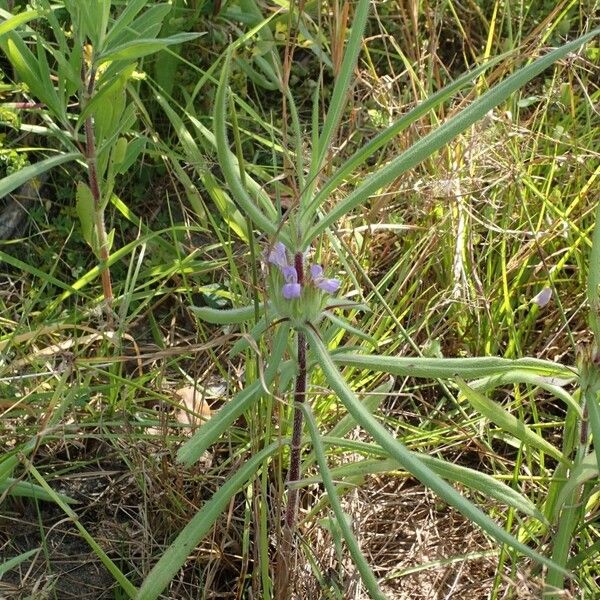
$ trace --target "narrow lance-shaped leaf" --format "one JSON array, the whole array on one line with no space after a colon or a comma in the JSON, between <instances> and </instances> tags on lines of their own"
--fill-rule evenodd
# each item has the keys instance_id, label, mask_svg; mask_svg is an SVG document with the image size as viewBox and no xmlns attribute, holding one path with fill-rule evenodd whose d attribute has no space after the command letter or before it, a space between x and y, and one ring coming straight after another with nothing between
<instances>
[{"instance_id":1,"label":"narrow lance-shaped leaf","mask_svg":"<svg viewBox=\"0 0 600 600\"><path fill-rule=\"evenodd\" d=\"M67 154L61 154L41 161L23 168L16 172L0 180L0 197L2 197L19 187L28 181L38 176L54 167L67 162L81 158L81 153L69 153Z\"/></svg>"},{"instance_id":2,"label":"narrow lance-shaped leaf","mask_svg":"<svg viewBox=\"0 0 600 600\"><path fill-rule=\"evenodd\" d=\"M164 49L170 45L179 44L195 39L205 33L180 33L166 38L152 39L140 39L124 43L118 46L104 52L97 57L96 64L100 65L109 61L114 61L124 60L131 61Z\"/></svg>"},{"instance_id":3,"label":"narrow lance-shaped leaf","mask_svg":"<svg viewBox=\"0 0 600 600\"><path fill-rule=\"evenodd\" d=\"M0 578L7 572L17 567L18 565L27 560L41 550L41 548L35 548L20 554L0 564Z\"/></svg>"},{"instance_id":4,"label":"narrow lance-shaped leaf","mask_svg":"<svg viewBox=\"0 0 600 600\"><path fill-rule=\"evenodd\" d=\"M49 495L44 488L33 483L12 478L7 478L0 482L0 494L4 495L5 493L10 496L17 497L25 497L50 502L54 501L54 496ZM63 494L57 492L56 497L67 503L76 504L77 501Z\"/></svg>"},{"instance_id":5,"label":"narrow lance-shaped leaf","mask_svg":"<svg viewBox=\"0 0 600 600\"><path fill-rule=\"evenodd\" d=\"M346 104L348 91L362 44L362 37L366 25L369 9L369 0L360 0L356 8L350 36L346 46L342 63L334 85L329 107L318 142L318 147L313 149L312 163L308 180L308 196L316 181L316 177L323 164L336 129L339 123L343 109Z\"/></svg>"},{"instance_id":6,"label":"narrow lance-shaped leaf","mask_svg":"<svg viewBox=\"0 0 600 600\"><path fill-rule=\"evenodd\" d=\"M335 172L326 183L318 192L312 200L303 215L304 222L309 222L318 208L343 181L358 167L368 160L372 155L413 123L450 97L461 88L471 83L480 75L499 61L502 57L498 57L464 74L416 106L366 144L362 146L348 159Z\"/></svg>"},{"instance_id":7,"label":"narrow lance-shaped leaf","mask_svg":"<svg viewBox=\"0 0 600 600\"><path fill-rule=\"evenodd\" d=\"M498 375L494 375L486 377L470 382L469 386L480 392L485 393L489 391L505 385L525 384L543 389L562 401L576 412L581 418L582 414L581 408L570 393L561 386L568 381L557 377L552 377L537 375L530 372L514 369Z\"/></svg>"},{"instance_id":8,"label":"narrow lance-shaped leaf","mask_svg":"<svg viewBox=\"0 0 600 600\"><path fill-rule=\"evenodd\" d=\"M230 309L216 309L208 307L199 307L193 306L189 308L201 319L209 323L222 325L231 324L237 324L242 323L251 319L255 316L255 305L246 305L248 306ZM259 311L263 311L264 303L259 303Z\"/></svg>"},{"instance_id":9,"label":"narrow lance-shaped leaf","mask_svg":"<svg viewBox=\"0 0 600 600\"><path fill-rule=\"evenodd\" d=\"M461 392L476 411L491 421L504 431L510 434L519 440L526 446L534 447L548 454L560 462L568 463L568 461L559 450L535 432L524 423L499 405L484 395L470 388L464 381L457 379L456 384Z\"/></svg>"},{"instance_id":10,"label":"narrow lance-shaped leaf","mask_svg":"<svg viewBox=\"0 0 600 600\"><path fill-rule=\"evenodd\" d=\"M376 600L386 600L379 587L376 579L365 558L353 533L338 497L336 488L329 467L316 422L309 405L303 402L302 408L306 417L306 421L323 482L327 491L329 503L332 508L353 560L360 574L362 580L369 593L370 597Z\"/></svg>"},{"instance_id":11,"label":"narrow lance-shaped leaf","mask_svg":"<svg viewBox=\"0 0 600 600\"><path fill-rule=\"evenodd\" d=\"M582 486L586 482L592 479L597 478L600 474L598 466L597 457L595 453L591 453L584 457L580 463L573 467L569 473L568 478L560 492L557 501L553 508L553 522L558 522L559 518L560 512L564 505L566 500L574 491Z\"/></svg>"},{"instance_id":12,"label":"narrow lance-shaped leaf","mask_svg":"<svg viewBox=\"0 0 600 600\"><path fill-rule=\"evenodd\" d=\"M412 453L436 473L447 480L462 484L470 489L478 491L488 498L493 498L503 505L510 506L545 523L548 521L531 500L520 494L504 483L485 473L480 472L473 469L450 463L444 460L422 454ZM393 472L405 467L394 459L366 459L356 462L350 463L331 469L331 474L337 481L373 474ZM323 443L333 444L339 449L344 448L345 440L328 436L323 438ZM303 487L322 481L320 475L308 478L304 478L301 483ZM357 452L359 449L354 442L352 450ZM378 453L387 454L378 447ZM372 446L370 443L364 446Z\"/></svg>"},{"instance_id":13,"label":"narrow lance-shaped leaf","mask_svg":"<svg viewBox=\"0 0 600 600\"><path fill-rule=\"evenodd\" d=\"M28 10L8 18L1 23L0 24L0 36L5 34L9 32L23 24L38 17L40 12L36 10Z\"/></svg>"},{"instance_id":14,"label":"narrow lance-shaped leaf","mask_svg":"<svg viewBox=\"0 0 600 600\"><path fill-rule=\"evenodd\" d=\"M98 248L97 237L95 233L95 205L92 193L88 185L81 181L77 183L76 202L76 211L79 218L82 232L82 236L85 241L92 249L98 255Z\"/></svg>"},{"instance_id":15,"label":"narrow lance-shaped leaf","mask_svg":"<svg viewBox=\"0 0 600 600\"><path fill-rule=\"evenodd\" d=\"M395 377L388 377L384 382L379 385L373 390L364 394L360 399L363 405L369 412L373 413L385 399L387 395L392 389L395 381ZM344 442L343 437L358 425L351 414L347 414L338 421L326 435L327 438L334 438ZM310 452L304 459L302 469L303 471L313 464L315 459L314 452ZM312 363L309 363L309 368L312 368Z\"/></svg>"},{"instance_id":16,"label":"narrow lance-shaped leaf","mask_svg":"<svg viewBox=\"0 0 600 600\"><path fill-rule=\"evenodd\" d=\"M304 239L303 247L307 247L311 241L344 215L368 199L379 190L385 187L405 172L417 165L447 144L451 140L483 117L492 109L504 101L517 90L554 63L579 47L600 33L600 29L596 29L552 51L521 69L496 86L485 93L468 107L434 131L422 138L390 163L370 176L357 188L310 229Z\"/></svg>"},{"instance_id":17,"label":"narrow lance-shaped leaf","mask_svg":"<svg viewBox=\"0 0 600 600\"><path fill-rule=\"evenodd\" d=\"M113 39L118 35L124 31L142 9L148 2L148 0L128 0L124 9L110 29L105 39L105 46L109 47ZM166 6L163 8L165 15L170 11L170 6Z\"/></svg>"},{"instance_id":18,"label":"narrow lance-shaped leaf","mask_svg":"<svg viewBox=\"0 0 600 600\"><path fill-rule=\"evenodd\" d=\"M304 331L330 386L356 420L390 456L398 461L419 480L475 524L479 526L498 542L507 544L527 556L541 563L563 571L559 566L521 542L498 525L486 514L465 498L414 455L400 442L391 435L362 405L354 393L347 385L319 337L309 326Z\"/></svg>"},{"instance_id":19,"label":"narrow lance-shaped leaf","mask_svg":"<svg viewBox=\"0 0 600 600\"><path fill-rule=\"evenodd\" d=\"M508 359L493 357L453 358L392 357L381 356L370 354L343 353L334 355L334 361L340 365L348 366L380 372L386 372L394 375L436 379L451 379L457 377L464 379L471 379L508 373L517 369L533 374L543 376L553 376L570 380L576 377L576 370L547 360L525 358L521 359Z\"/></svg>"},{"instance_id":20,"label":"narrow lance-shaped leaf","mask_svg":"<svg viewBox=\"0 0 600 600\"><path fill-rule=\"evenodd\" d=\"M278 229L277 224L271 220L257 207L245 188L235 168L230 156L226 125L227 104L226 100L231 52L229 52L222 72L215 100L214 121L217 154L226 181L235 200L250 219L265 233L275 236Z\"/></svg>"},{"instance_id":21,"label":"narrow lance-shaped leaf","mask_svg":"<svg viewBox=\"0 0 600 600\"><path fill-rule=\"evenodd\" d=\"M372 336L366 333L361 329L352 325L347 319L337 316L330 312L324 311L324 316L338 328L344 330L353 335L370 343L376 350L377 346L377 340Z\"/></svg>"},{"instance_id":22,"label":"narrow lance-shaped leaf","mask_svg":"<svg viewBox=\"0 0 600 600\"><path fill-rule=\"evenodd\" d=\"M589 261L589 269L587 285L587 296L589 307L589 318L590 326L595 338L596 347L600 347L600 203L596 209L594 230L592 238L592 248Z\"/></svg>"}]
</instances>

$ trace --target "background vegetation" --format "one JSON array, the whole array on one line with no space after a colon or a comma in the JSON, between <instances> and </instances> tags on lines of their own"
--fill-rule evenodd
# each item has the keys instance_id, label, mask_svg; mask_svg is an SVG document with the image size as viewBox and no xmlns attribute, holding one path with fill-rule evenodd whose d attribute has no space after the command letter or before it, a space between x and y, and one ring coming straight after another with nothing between
<instances>
[{"instance_id":1,"label":"background vegetation","mask_svg":"<svg viewBox=\"0 0 600 600\"><path fill-rule=\"evenodd\" d=\"M296 193L290 174L298 157L287 102L272 81L272 52L290 69L287 86L297 105L300 128L310 140L316 87L323 116L340 67L354 12L353 2L307 2L297 20L286 2L112 2L109 24L135 3L154 16L127 30L117 54L108 52L97 73L98 102L65 74L64 103L60 94L62 44L89 73L95 43L81 39L66 1L48 17L49 3L3 2L0 164L3 180L43 161L55 160L37 188L37 200L25 202L27 220L0 244L0 413L1 448L0 593L9 598L126 598L130 592L118 573L139 587L168 545L227 479L269 443L290 435L291 395L258 400L195 465L183 467L175 455L194 428L260 375L271 346L253 343L233 359L228 353L245 329L205 324L190 307L230 308L263 300L264 274L255 265L267 242L236 207L223 180L212 135L215 92L227 49L236 45L230 76L230 113L235 115L236 152L277 207L292 207ZM368 204L345 217L324 241L321 256L344 283L340 295L375 309L349 315L364 333L341 331L330 340L330 349L359 347L389 356L540 358L575 366L578 348L590 343L586 281L598 193L598 40L555 64L443 149L374 195ZM328 205L341 201L365 178L518 68L517 58L531 59L594 28L595 1L424 1L372 3L355 77L323 177L410 109L486 59L503 54L505 58L409 126L332 192ZM329 448L329 461L345 491L341 498L361 547L388 598L540 598L542 568L491 542L475 527L398 467L345 469L363 455ZM486 473L510 485L542 511L557 464L553 456L523 444L484 417L455 388L440 381L378 375L348 366L344 372L354 391L377 406L382 420L408 448ZM288 456L282 449L230 503L160 598L268 598L284 495ZM294 593L297 598L366 598L320 482L308 480L301 495L300 548ZM491 397L559 449L569 428L565 405L531 381L498 386ZM592 493L566 556L575 575L561 597L592 598L599 594L597 464L590 472ZM547 551L557 530L538 532L524 516L482 493L458 487L517 538ZM320 430L329 432L345 412L318 372L308 394ZM98 160L107 187L95 198L89 160L63 161L80 146L91 156L85 126L94 113ZM20 36L37 66L18 66L8 36ZM39 69L37 80L59 90L55 107L49 90L25 84L23 68ZM109 256L113 302L106 308L107 284L98 265ZM169 41L142 48L131 41L155 37ZM115 73L109 69L121 60L134 66ZM348 438L357 442L369 440L358 428ZM88 216L103 212L102 228Z\"/></svg>"}]
</instances>

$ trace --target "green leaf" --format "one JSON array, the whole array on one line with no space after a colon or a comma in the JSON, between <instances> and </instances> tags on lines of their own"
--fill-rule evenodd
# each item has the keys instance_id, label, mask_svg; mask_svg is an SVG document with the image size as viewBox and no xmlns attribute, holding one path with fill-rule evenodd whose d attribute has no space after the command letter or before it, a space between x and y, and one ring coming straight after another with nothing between
<instances>
[{"instance_id":1,"label":"green leaf","mask_svg":"<svg viewBox=\"0 0 600 600\"><path fill-rule=\"evenodd\" d=\"M59 117L61 117L61 109L56 92L51 81L48 77L44 78L40 72L40 67L38 60L19 36L12 31L0 40L0 47L3 51L18 75L27 86L34 97L39 101L45 104ZM41 52L45 52L38 41L37 49Z\"/></svg>"},{"instance_id":2,"label":"green leaf","mask_svg":"<svg viewBox=\"0 0 600 600\"><path fill-rule=\"evenodd\" d=\"M455 382L461 392L476 411L488 419L504 431L519 439L526 446L536 448L548 454L562 463L569 464L569 462L557 448L548 442L525 424L492 400L468 386L464 381L457 379Z\"/></svg>"},{"instance_id":3,"label":"green leaf","mask_svg":"<svg viewBox=\"0 0 600 600\"><path fill-rule=\"evenodd\" d=\"M596 346L600 346L600 204L598 204L595 214L595 223L592 238L592 248L589 259L589 268L587 284L587 297L589 308L589 319L590 327L594 335Z\"/></svg>"},{"instance_id":4,"label":"green leaf","mask_svg":"<svg viewBox=\"0 0 600 600\"><path fill-rule=\"evenodd\" d=\"M238 324L251 319L255 316L255 305L246 306L232 309L216 309L208 307L197 307L193 306L189 308L201 319L209 323L222 325L233 324ZM264 304L260 303L258 309L262 311Z\"/></svg>"},{"instance_id":5,"label":"green leaf","mask_svg":"<svg viewBox=\"0 0 600 600\"><path fill-rule=\"evenodd\" d=\"M2 482L8 478L12 473L16 467L19 463L18 457L11 455L3 459L0 463L0 482Z\"/></svg>"},{"instance_id":6,"label":"green leaf","mask_svg":"<svg viewBox=\"0 0 600 600\"><path fill-rule=\"evenodd\" d=\"M378 600L385 600L386 598L380 590L376 579L360 549L359 545L352 531L349 518L344 512L340 503L335 485L328 464L316 422L309 405L302 402L302 408L306 417L306 421L323 482L328 495L328 499L353 560L360 574L362 580L371 598Z\"/></svg>"},{"instance_id":7,"label":"green leaf","mask_svg":"<svg viewBox=\"0 0 600 600\"><path fill-rule=\"evenodd\" d=\"M385 399L387 394L393 389L395 381L393 377L388 377L384 382L379 385L373 390L364 394L361 401L366 410L373 413ZM331 436L343 437L353 429L357 424L351 414L347 414L329 431L328 435Z\"/></svg>"},{"instance_id":8,"label":"green leaf","mask_svg":"<svg viewBox=\"0 0 600 600\"><path fill-rule=\"evenodd\" d=\"M108 34L105 41L105 49L115 48L132 39L155 39L163 26L164 19L168 15L172 8L169 2L152 6L140 16L136 18L135 17L143 7L143 5L148 3L148 0L134 0L127 2L127 6Z\"/></svg>"},{"instance_id":9,"label":"green leaf","mask_svg":"<svg viewBox=\"0 0 600 600\"><path fill-rule=\"evenodd\" d=\"M109 49L98 56L96 63L100 65L110 61L120 61L124 60L129 61L136 60L142 57L162 50L170 45L183 43L198 38L206 33L191 33L181 33L165 38L140 39L124 43L114 48Z\"/></svg>"},{"instance_id":10,"label":"green leaf","mask_svg":"<svg viewBox=\"0 0 600 600\"><path fill-rule=\"evenodd\" d=\"M76 211L80 221L82 232L82 237L97 255L98 249L97 239L95 235L95 205L92 193L89 187L86 183L80 181L77 185L76 200Z\"/></svg>"},{"instance_id":11,"label":"green leaf","mask_svg":"<svg viewBox=\"0 0 600 600\"><path fill-rule=\"evenodd\" d=\"M77 501L63 494L57 493L50 495L45 489L38 485L28 482L12 478L7 478L0 481L0 494L6 492L9 496L20 497L34 498L41 501L54 502L56 497L67 503L77 503Z\"/></svg>"},{"instance_id":12,"label":"green leaf","mask_svg":"<svg viewBox=\"0 0 600 600\"><path fill-rule=\"evenodd\" d=\"M18 566L20 564L36 554L42 549L40 548L35 548L30 550L8 560L0 564L0 576L1 578L4 574Z\"/></svg>"},{"instance_id":13,"label":"green leaf","mask_svg":"<svg viewBox=\"0 0 600 600\"><path fill-rule=\"evenodd\" d=\"M99 84L93 96L83 108L78 117L78 126L81 126L90 115L94 117L96 128L96 135L102 140L110 137L121 117L124 109L126 97L126 86L135 69L135 63L123 65L118 74L113 75L109 81L105 82L103 76L100 80Z\"/></svg>"},{"instance_id":14,"label":"green leaf","mask_svg":"<svg viewBox=\"0 0 600 600\"><path fill-rule=\"evenodd\" d=\"M465 498L387 431L362 405L354 393L347 385L319 337L312 329L307 327L304 331L317 360L333 390L338 396L348 411L357 421L389 455L400 463L418 479L446 502L457 509L467 518L479 526L498 542L507 544L527 556L541 563L566 572L562 568L518 540L498 525L487 515Z\"/></svg>"},{"instance_id":15,"label":"green leaf","mask_svg":"<svg viewBox=\"0 0 600 600\"><path fill-rule=\"evenodd\" d=\"M508 384L513 385L522 383L540 388L548 392L557 398L561 400L581 417L583 416L582 410L571 394L566 391L562 386L571 380L564 380L557 377L545 376L539 375L519 369L513 369L501 374L489 376L475 381L470 382L470 386L474 389L484 393L497 388Z\"/></svg>"},{"instance_id":16,"label":"green leaf","mask_svg":"<svg viewBox=\"0 0 600 600\"><path fill-rule=\"evenodd\" d=\"M483 117L491 110L507 99L516 91L559 59L574 51L600 33L600 29L596 29L548 53L524 67L485 93L468 107L435 130L422 138L390 163L365 179L363 183L313 226L304 238L302 248L307 247L314 239L345 214L366 201L380 190L388 185L405 172L417 165L447 144L458 135Z\"/></svg>"},{"instance_id":17,"label":"green leaf","mask_svg":"<svg viewBox=\"0 0 600 600\"><path fill-rule=\"evenodd\" d=\"M361 329L354 326L346 319L333 314L327 311L322 312L327 319L338 328L344 330L358 338L366 341L375 348L378 346L377 341L373 337L366 333Z\"/></svg>"},{"instance_id":18,"label":"green leaf","mask_svg":"<svg viewBox=\"0 0 600 600\"><path fill-rule=\"evenodd\" d=\"M249 242L247 233L248 229L246 220L224 189L218 184L216 179L209 171L205 171L202 176L202 180L207 191L213 201L225 223L235 232L240 239L247 243Z\"/></svg>"},{"instance_id":19,"label":"green leaf","mask_svg":"<svg viewBox=\"0 0 600 600\"><path fill-rule=\"evenodd\" d=\"M258 343L259 338L264 334L271 324L271 320L267 320L266 316L262 316L255 325L251 328L249 332L240 338L232 347L228 354L229 358L233 358L250 347L250 342L248 338L251 338L254 342Z\"/></svg>"},{"instance_id":20,"label":"green leaf","mask_svg":"<svg viewBox=\"0 0 600 600\"><path fill-rule=\"evenodd\" d=\"M363 369L389 373L394 375L436 379L451 379L457 377L465 379L471 379L504 374L518 369L533 375L556 377L563 379L572 380L576 374L575 370L550 361L526 358L513 360L493 357L461 358L388 357L369 354L347 353L334 356L335 362L342 365Z\"/></svg>"},{"instance_id":21,"label":"green leaf","mask_svg":"<svg viewBox=\"0 0 600 600\"><path fill-rule=\"evenodd\" d=\"M197 173L224 220L243 241L248 242L247 229L247 224L245 219L229 196L219 184L212 174L204 156L196 141L184 124L181 118L161 94L157 94L156 98L163 108L172 123L189 160Z\"/></svg>"},{"instance_id":22,"label":"green leaf","mask_svg":"<svg viewBox=\"0 0 600 600\"><path fill-rule=\"evenodd\" d=\"M229 148L229 142L227 137L226 124L227 104L226 99L231 53L228 53L226 62L223 67L215 101L215 105L213 117L215 132L217 155L226 181L235 200L248 217L265 233L275 237L278 232L277 223L269 218L257 207L245 188L236 169L237 165L231 158ZM288 240L282 239L286 236L279 235L283 242L290 245Z\"/></svg>"},{"instance_id":23,"label":"green leaf","mask_svg":"<svg viewBox=\"0 0 600 600\"><path fill-rule=\"evenodd\" d=\"M0 180L0 197L3 197L27 182L39 176L54 167L73 160L82 159L81 153L72 153L62 154L49 158L28 166Z\"/></svg>"},{"instance_id":24,"label":"green leaf","mask_svg":"<svg viewBox=\"0 0 600 600\"><path fill-rule=\"evenodd\" d=\"M575 490L579 489L584 483L599 476L599 470L596 453L592 452L585 456L581 462L573 467L570 472L567 480L561 490L553 510L553 522L558 522L560 513L566 501Z\"/></svg>"},{"instance_id":25,"label":"green leaf","mask_svg":"<svg viewBox=\"0 0 600 600\"><path fill-rule=\"evenodd\" d=\"M119 174L125 174L138 158L140 154L144 152L149 139L145 136L139 135L132 140L128 142L125 156L122 162L118 165L116 172Z\"/></svg>"},{"instance_id":26,"label":"green leaf","mask_svg":"<svg viewBox=\"0 0 600 600\"><path fill-rule=\"evenodd\" d=\"M28 469L42 487L52 499L72 521L82 537L92 549L106 568L111 574L130 598L135 597L136 589L118 567L94 539L80 522L78 516L70 506L52 489L33 465L28 461L26 461Z\"/></svg>"},{"instance_id":27,"label":"green leaf","mask_svg":"<svg viewBox=\"0 0 600 600\"><path fill-rule=\"evenodd\" d=\"M419 104L367 143L359 148L356 152L339 167L326 183L318 192L310 203L303 215L303 222L309 223L318 207L331 196L331 195L356 168L363 164L378 150L388 143L396 136L407 128L413 123L449 98L460 89L470 84L481 74L499 61L501 56L489 61L477 68L464 74Z\"/></svg>"},{"instance_id":28,"label":"green leaf","mask_svg":"<svg viewBox=\"0 0 600 600\"><path fill-rule=\"evenodd\" d=\"M6 19L0 24L0 36L5 34L22 25L38 17L41 14L36 10L28 10L23 12Z\"/></svg>"},{"instance_id":29,"label":"green leaf","mask_svg":"<svg viewBox=\"0 0 600 600\"><path fill-rule=\"evenodd\" d=\"M313 187L318 178L318 174L329 151L334 133L338 126L344 108L347 102L347 98L358 57L363 41L363 34L366 24L369 11L369 0L360 0L355 10L351 31L339 72L336 79L332 93L331 100L319 139L317 148L313 148L310 172L308 179L311 183L309 190Z\"/></svg>"},{"instance_id":30,"label":"green leaf","mask_svg":"<svg viewBox=\"0 0 600 600\"><path fill-rule=\"evenodd\" d=\"M412 454L420 460L441 477L449 481L461 484L470 489L478 491L488 498L493 498L501 504L512 507L545 523L548 521L537 508L533 502L504 483L487 474L462 466L453 464L444 460L422 454ZM352 478L382 473L388 473L403 468L403 465L394 459L366 459L331 469L331 474L334 479L340 481ZM302 479L302 487L322 481L320 476ZM326 440L328 444L332 442L332 436L327 436ZM343 441L339 442L338 447L343 447Z\"/></svg>"},{"instance_id":31,"label":"green leaf","mask_svg":"<svg viewBox=\"0 0 600 600\"><path fill-rule=\"evenodd\" d=\"M124 9L109 30L105 39L105 47L108 47L115 42L117 36L126 31L128 27L133 21L138 13L142 10L149 0L128 0ZM159 27L156 33L160 30L160 26L164 17L170 12L171 8L168 4L158 5L162 14L157 20ZM137 32L139 31L134 25L130 29ZM151 9L144 14L147 14Z\"/></svg>"}]
</instances>

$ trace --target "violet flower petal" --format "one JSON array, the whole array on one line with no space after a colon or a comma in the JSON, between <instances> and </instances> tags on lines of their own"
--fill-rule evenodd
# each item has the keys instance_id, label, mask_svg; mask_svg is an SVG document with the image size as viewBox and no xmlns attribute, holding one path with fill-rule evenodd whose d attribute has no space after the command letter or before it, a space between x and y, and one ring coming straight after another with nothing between
<instances>
[{"instance_id":1,"label":"violet flower petal","mask_svg":"<svg viewBox=\"0 0 600 600\"><path fill-rule=\"evenodd\" d=\"M323 268L318 264L312 264L310 268L311 275L313 280L317 281L319 279L323 277Z\"/></svg>"},{"instance_id":2,"label":"violet flower petal","mask_svg":"<svg viewBox=\"0 0 600 600\"><path fill-rule=\"evenodd\" d=\"M287 284L296 284L298 280L297 272L294 266L286 266L282 268L282 273Z\"/></svg>"},{"instance_id":3,"label":"violet flower petal","mask_svg":"<svg viewBox=\"0 0 600 600\"><path fill-rule=\"evenodd\" d=\"M544 287L534 298L532 298L531 302L537 304L540 308L546 306L552 297L552 289L548 287Z\"/></svg>"},{"instance_id":4,"label":"violet flower petal","mask_svg":"<svg viewBox=\"0 0 600 600\"><path fill-rule=\"evenodd\" d=\"M328 293L332 294L336 292L340 288L341 284L340 280L334 278L330 279L321 278L320 280L315 282L315 285L320 289Z\"/></svg>"},{"instance_id":5,"label":"violet flower petal","mask_svg":"<svg viewBox=\"0 0 600 600\"><path fill-rule=\"evenodd\" d=\"M267 259L268 262L277 266L282 269L288 267L287 252L285 245L281 242L276 242L269 253Z\"/></svg>"},{"instance_id":6,"label":"violet flower petal","mask_svg":"<svg viewBox=\"0 0 600 600\"><path fill-rule=\"evenodd\" d=\"M284 298L289 300L291 299L300 297L301 293L301 285L298 283L286 283L282 288L282 293Z\"/></svg>"}]
</instances>

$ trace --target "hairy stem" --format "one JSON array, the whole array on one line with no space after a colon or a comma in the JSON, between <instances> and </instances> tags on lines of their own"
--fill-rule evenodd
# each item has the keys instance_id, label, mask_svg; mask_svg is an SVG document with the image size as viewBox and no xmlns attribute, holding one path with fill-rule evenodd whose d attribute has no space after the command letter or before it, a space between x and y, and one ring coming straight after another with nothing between
<instances>
[{"instance_id":1,"label":"hairy stem","mask_svg":"<svg viewBox=\"0 0 600 600\"><path fill-rule=\"evenodd\" d=\"M304 333L298 331L298 356L299 370L296 381L294 396L294 404L293 427L292 433L290 465L288 476L288 484L298 481L300 477L301 449L301 443L303 424L303 417L302 404L305 400L307 376L306 367L306 342ZM290 488L288 494L288 501L286 510L285 525L291 530L295 529L298 504L299 489L295 488Z\"/></svg>"},{"instance_id":2,"label":"hairy stem","mask_svg":"<svg viewBox=\"0 0 600 600\"><path fill-rule=\"evenodd\" d=\"M294 394L294 408L290 464L288 476L288 484L298 481L300 477L301 449L301 443L303 424L303 415L302 404L305 400L307 380L306 359L306 341L304 333L299 331L297 340L298 370ZM285 523L287 528L291 530L295 529L298 504L299 489L295 488L290 488L288 494ZM303 263L303 253L297 252L294 259L299 284L303 285L304 280Z\"/></svg>"}]
</instances>

